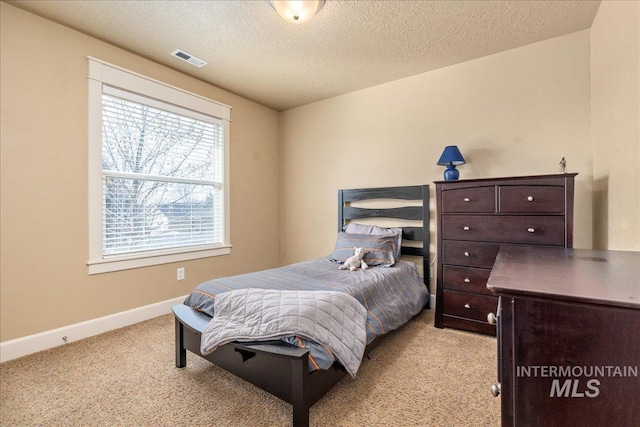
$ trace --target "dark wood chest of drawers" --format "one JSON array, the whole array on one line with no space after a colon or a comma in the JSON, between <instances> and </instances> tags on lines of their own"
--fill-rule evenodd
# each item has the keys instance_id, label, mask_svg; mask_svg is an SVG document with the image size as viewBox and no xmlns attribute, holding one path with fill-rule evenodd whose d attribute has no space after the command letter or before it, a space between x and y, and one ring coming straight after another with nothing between
<instances>
[{"instance_id":1,"label":"dark wood chest of drawers","mask_svg":"<svg viewBox=\"0 0 640 427\"><path fill-rule=\"evenodd\" d=\"M450 327L495 335L495 326L487 321L488 314L496 311L497 299L485 286L501 244L516 244L564 247L571 248L573 236L573 213L574 179L577 174L546 175L436 182L438 255L435 327Z\"/></svg>"},{"instance_id":2,"label":"dark wood chest of drawers","mask_svg":"<svg viewBox=\"0 0 640 427\"><path fill-rule=\"evenodd\" d=\"M640 252L606 251L515 245L502 245L487 285L499 299L497 315L498 337L498 383L491 387L492 393L501 397L502 427L553 426L636 426L640 424Z\"/></svg>"}]
</instances>

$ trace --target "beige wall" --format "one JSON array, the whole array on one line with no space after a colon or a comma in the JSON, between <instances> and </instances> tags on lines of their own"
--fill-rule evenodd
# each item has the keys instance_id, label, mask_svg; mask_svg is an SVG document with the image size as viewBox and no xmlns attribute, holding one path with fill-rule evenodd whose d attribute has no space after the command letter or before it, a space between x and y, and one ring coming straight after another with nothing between
<instances>
[{"instance_id":1,"label":"beige wall","mask_svg":"<svg viewBox=\"0 0 640 427\"><path fill-rule=\"evenodd\" d=\"M640 250L640 1L607 1L601 3L591 30L591 77L592 139L594 190L593 198L594 234L594 248L615 250Z\"/></svg>"},{"instance_id":2,"label":"beige wall","mask_svg":"<svg viewBox=\"0 0 640 427\"><path fill-rule=\"evenodd\" d=\"M432 183L441 179L443 168L435 165L444 145L458 144L469 163L460 167L461 178L557 173L559 159L566 156L569 172L578 172L576 192L575 246L639 250L639 131L638 36L640 4L636 2L602 2L592 30L587 30L279 113L272 110L0 2L1 196L0 342L182 296L202 280L290 263L330 253L336 240L336 189L345 188ZM91 276L87 276L87 54L233 106L231 140L231 172L232 256L186 262L187 281L175 281L176 264Z\"/></svg>"},{"instance_id":3,"label":"beige wall","mask_svg":"<svg viewBox=\"0 0 640 427\"><path fill-rule=\"evenodd\" d=\"M278 266L279 260L279 212L278 197L279 137L277 112L69 29L1 2L1 9L1 235L0 340L5 341L185 295L198 283L211 278ZM88 258L87 191L87 54L232 106L230 138L231 166L231 241L234 246L230 256L88 276L86 262ZM186 266L186 281L176 282L176 266Z\"/></svg>"},{"instance_id":4,"label":"beige wall","mask_svg":"<svg viewBox=\"0 0 640 427\"><path fill-rule=\"evenodd\" d=\"M459 167L461 178L473 178L558 173L561 157L567 158L568 172L577 172L574 247L588 249L591 245L591 189L589 63L589 30L549 40L286 111L281 118L281 242L282 264L331 253L336 237L336 194L338 188L423 184L442 179L443 168L435 165L445 145L458 145L468 163ZM432 220L432 243L436 239ZM432 197L432 211L436 201Z\"/></svg>"}]
</instances>

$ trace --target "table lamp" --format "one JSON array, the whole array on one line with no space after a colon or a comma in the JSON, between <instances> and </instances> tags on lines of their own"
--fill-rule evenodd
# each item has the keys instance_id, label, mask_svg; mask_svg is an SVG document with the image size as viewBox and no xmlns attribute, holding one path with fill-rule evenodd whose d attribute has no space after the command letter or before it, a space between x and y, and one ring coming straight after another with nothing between
<instances>
[{"instance_id":1,"label":"table lamp","mask_svg":"<svg viewBox=\"0 0 640 427\"><path fill-rule=\"evenodd\" d=\"M438 165L447 167L444 172L444 180L449 181L457 180L459 177L459 172L456 168L457 165L461 165L466 163L466 162L462 155L457 146L446 146L440 158L437 163Z\"/></svg>"}]
</instances>

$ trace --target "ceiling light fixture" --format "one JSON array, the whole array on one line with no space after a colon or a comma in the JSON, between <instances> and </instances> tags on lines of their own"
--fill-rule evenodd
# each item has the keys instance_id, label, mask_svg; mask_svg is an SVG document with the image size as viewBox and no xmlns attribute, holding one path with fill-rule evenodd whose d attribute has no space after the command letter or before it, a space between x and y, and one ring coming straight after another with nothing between
<instances>
[{"instance_id":1,"label":"ceiling light fixture","mask_svg":"<svg viewBox=\"0 0 640 427\"><path fill-rule=\"evenodd\" d=\"M273 7L282 18L289 22L298 24L310 20L317 12L321 10L325 3L325 0L269 0L269 4Z\"/></svg>"}]
</instances>

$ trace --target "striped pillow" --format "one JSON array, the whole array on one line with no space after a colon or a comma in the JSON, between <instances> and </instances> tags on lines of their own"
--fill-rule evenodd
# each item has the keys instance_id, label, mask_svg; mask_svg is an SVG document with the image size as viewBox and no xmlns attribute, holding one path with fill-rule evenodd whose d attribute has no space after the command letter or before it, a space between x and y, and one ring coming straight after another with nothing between
<instances>
[{"instance_id":1,"label":"striped pillow","mask_svg":"<svg viewBox=\"0 0 640 427\"><path fill-rule=\"evenodd\" d=\"M394 255L394 259L399 259L401 255L402 232L402 228L386 228L373 225L368 225L350 222L342 228L346 233L357 234L382 235L389 236L395 236L396 251Z\"/></svg>"},{"instance_id":2,"label":"striped pillow","mask_svg":"<svg viewBox=\"0 0 640 427\"><path fill-rule=\"evenodd\" d=\"M334 261L343 263L350 257L354 255L354 247L363 247L366 251L364 258L365 263L370 266L392 267L395 262L396 244L396 240L395 236L374 235L339 232L334 252L331 257Z\"/></svg>"}]
</instances>

